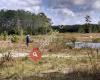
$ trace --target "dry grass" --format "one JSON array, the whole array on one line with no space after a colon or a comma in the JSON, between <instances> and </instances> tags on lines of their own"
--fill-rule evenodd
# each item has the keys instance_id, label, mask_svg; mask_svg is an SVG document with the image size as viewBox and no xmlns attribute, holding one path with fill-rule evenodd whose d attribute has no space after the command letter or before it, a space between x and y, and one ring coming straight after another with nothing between
<instances>
[{"instance_id":1,"label":"dry grass","mask_svg":"<svg viewBox=\"0 0 100 80\"><path fill-rule=\"evenodd\" d=\"M100 33L88 33L84 34L80 33L61 33L57 35L60 36L64 36L66 39L70 37L74 37L79 41L91 41L90 35L91 36L94 38L99 38L100 37Z\"/></svg>"},{"instance_id":2,"label":"dry grass","mask_svg":"<svg viewBox=\"0 0 100 80\"><path fill-rule=\"evenodd\" d=\"M84 80L82 79L89 80L87 79L91 80L95 80L97 79L96 77L92 77L97 73L99 74L100 65L99 62L99 58L98 60L98 64L97 62L96 67L94 66L96 62L97 59L95 57L91 57L93 58L92 60L93 64L90 63L90 61L89 57L85 57L81 58L79 57L75 59L71 58L59 58L55 57L57 58L52 57L48 58L42 58L41 62L35 63L26 57L24 58L19 58L15 59L16 61L14 62L14 66L0 68L0 71L1 75L7 78L8 78L8 80L12 79L16 73L16 76L20 78L25 78L25 77L30 80L34 79L35 80L42 80L42 78L46 79L47 80L59 80L63 79L61 80L67 80L64 78L68 78L68 80L74 80L72 79L79 80ZM42 73L45 73L44 77L38 79L40 73L42 76ZM57 74L53 75L54 71ZM61 74L60 76L58 73L58 72ZM36 76L37 73L37 78ZM84 78L83 76L84 74ZM96 75L98 77L100 76L98 76ZM24 79L20 79L22 80ZM53 74L50 74L51 73ZM65 75L67 76L64 76Z\"/></svg>"},{"instance_id":3,"label":"dry grass","mask_svg":"<svg viewBox=\"0 0 100 80\"><path fill-rule=\"evenodd\" d=\"M28 48L26 47L24 39L21 43L20 41L17 43L12 43L11 47L7 46L10 44L4 44L8 47L1 47L0 50L2 53L7 52L11 50L17 51L20 52L28 52L32 50L32 48L36 47L40 47L42 41L46 42L49 44L41 46L42 53L45 54L43 53L49 54L50 57L53 54L58 54L58 53L66 55L74 56L75 57L65 58L52 57L42 58L41 62L35 63L33 61L26 57L20 58L15 58L13 64L13 66L3 66L3 68L0 64L0 79L3 80L100 80L99 76L100 72L100 54L100 50L98 50L98 51L94 49L95 50L87 49L69 49L65 46L65 42L69 40L69 39L73 37L78 41L91 41L91 40L90 36L92 35L93 37L98 38L100 34L98 33L88 34L70 33L64 33L66 34L60 33L59 35L59 33L53 36L47 35L43 35L33 36L31 37L32 41L32 42ZM85 55L87 56L80 57L76 57L76 56L80 56ZM12 62L8 62L4 64L9 64ZM52 40L49 41L49 39L52 37ZM22 37L25 38L25 37L26 36ZM47 50L47 51L44 50L48 49Z\"/></svg>"},{"instance_id":4,"label":"dry grass","mask_svg":"<svg viewBox=\"0 0 100 80\"><path fill-rule=\"evenodd\" d=\"M41 35L31 36L32 43L31 41L29 48L26 47L25 41L25 37L24 35L22 40L20 36L17 36L19 39L18 43L12 43L8 40L11 40L8 38L7 41L3 41L1 40L0 42L1 48L6 48L4 49L8 50L8 48L12 49L16 51L16 50L22 52L26 52L32 50L32 48L36 47L41 48L42 51L44 49L45 52L45 49L50 49L50 51L57 51L58 50L58 51L62 49L66 49L68 47L64 45L66 44L65 43L73 38L77 40L74 41L92 41L95 37L95 39L100 37L100 33L90 33L86 34L76 33L55 33L51 35ZM11 36L7 36L9 37ZM91 37L92 35L92 39ZM58 46L58 49L57 48ZM57 49L54 49L55 48ZM53 49L55 50L52 50Z\"/></svg>"}]
</instances>

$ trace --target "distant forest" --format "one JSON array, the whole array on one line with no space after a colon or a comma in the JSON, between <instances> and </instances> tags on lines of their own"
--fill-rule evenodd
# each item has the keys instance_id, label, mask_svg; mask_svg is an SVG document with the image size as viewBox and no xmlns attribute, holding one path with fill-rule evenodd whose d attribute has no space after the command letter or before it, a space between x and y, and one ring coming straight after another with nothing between
<instances>
[{"instance_id":1,"label":"distant forest","mask_svg":"<svg viewBox=\"0 0 100 80\"><path fill-rule=\"evenodd\" d=\"M16 10L1 10L0 13L0 33L7 32L9 34L20 34L20 33L22 30L24 34L34 34L32 35L37 34L45 34L51 30L51 20L43 13L41 13L35 14L28 11L20 10L14 11Z\"/></svg>"},{"instance_id":2,"label":"distant forest","mask_svg":"<svg viewBox=\"0 0 100 80\"><path fill-rule=\"evenodd\" d=\"M49 18L43 13L37 13L39 14L32 13L28 11L20 10L1 10L0 13L0 34L4 33L5 31L8 34L20 34L22 32L25 34L30 34L34 35L39 34L45 34L49 32L53 29L54 30L58 30L58 31L63 33L66 32L76 32L85 33L96 32L100 32L100 25L98 24L90 24L90 16L86 16L86 24L80 25L64 25L52 26L52 22L50 18Z\"/></svg>"},{"instance_id":3,"label":"distant forest","mask_svg":"<svg viewBox=\"0 0 100 80\"><path fill-rule=\"evenodd\" d=\"M82 25L65 25L53 26L53 29L57 30L62 33L68 32L72 32L85 33L99 33L100 31L100 25L98 24L84 24Z\"/></svg>"}]
</instances>

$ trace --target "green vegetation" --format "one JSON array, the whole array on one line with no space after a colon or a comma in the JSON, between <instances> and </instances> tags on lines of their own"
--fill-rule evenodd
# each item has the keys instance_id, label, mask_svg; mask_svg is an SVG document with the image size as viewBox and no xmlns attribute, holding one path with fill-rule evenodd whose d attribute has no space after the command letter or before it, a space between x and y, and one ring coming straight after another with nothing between
<instances>
[{"instance_id":1,"label":"green vegetation","mask_svg":"<svg viewBox=\"0 0 100 80\"><path fill-rule=\"evenodd\" d=\"M86 33L96 33L100 32L100 25L98 24L94 24L90 23L92 20L90 16L88 15L86 15L85 19L86 23L81 25L80 24L74 25L63 25L53 26L52 28L56 30L57 30L62 33L69 32L73 32Z\"/></svg>"},{"instance_id":2,"label":"green vegetation","mask_svg":"<svg viewBox=\"0 0 100 80\"><path fill-rule=\"evenodd\" d=\"M33 40L32 44L30 44L30 47L26 49L25 44L26 43L21 43L19 46L18 43L11 43L13 44L10 49L10 47L8 46L5 48L0 49L0 50L2 54L6 52L8 52L8 55L4 55L1 59L0 57L0 79L3 80L53 80L67 80L65 79L71 80L75 80L73 79L80 80L97 80L97 77L100 77L96 74L100 73L100 63L99 65L100 59L99 61L100 55L100 50L90 49L78 49L70 48L70 49L65 45L66 41L72 42L73 43L78 40L80 35L82 37L80 39L85 36L90 36L91 34L85 34L69 33L66 34L55 31L56 32L51 32L50 34L46 35L35 35L30 38ZM17 58L13 58L9 51L13 50L16 51L21 52L21 49L23 52L27 52L27 50L29 50L28 52L30 52L35 45L38 47L40 47L41 46L37 44L39 44L42 39L44 43L45 42L49 41L48 42L50 43L44 46L44 47L40 49L42 51L42 55L45 56L45 55L49 57L43 57L40 61L36 63L30 59L30 58L26 56L27 57ZM19 40L21 36L17 36L17 37ZM93 36L94 36L98 34L92 34ZM13 40L16 42L16 39ZM23 38L25 37L24 35ZM10 52L13 53L15 52ZM45 41L46 39L47 41ZM15 54L17 54L16 52ZM98 35L99 36L99 33ZM14 35L13 36L14 38ZM35 42L36 41L38 42Z\"/></svg>"},{"instance_id":3,"label":"green vegetation","mask_svg":"<svg viewBox=\"0 0 100 80\"><path fill-rule=\"evenodd\" d=\"M45 34L51 31L52 29L57 30L60 32L73 32L88 33L95 33L100 32L100 28L99 24L94 24L90 23L91 19L91 17L90 16L86 16L85 18L86 24L81 25L77 24L79 25L64 25L52 26L52 22L51 19L50 19L43 13L41 13L35 14L28 11L20 10L14 11L16 10L1 10L0 13L0 34L4 33L5 30L8 34L8 35L11 34L18 34L20 35L22 29L23 31L23 33L26 34L34 34L32 35L39 34Z\"/></svg>"},{"instance_id":4,"label":"green vegetation","mask_svg":"<svg viewBox=\"0 0 100 80\"><path fill-rule=\"evenodd\" d=\"M17 43L19 39L17 35L12 35L11 42L13 43Z\"/></svg>"},{"instance_id":5,"label":"green vegetation","mask_svg":"<svg viewBox=\"0 0 100 80\"><path fill-rule=\"evenodd\" d=\"M100 43L100 38L95 38L91 40L93 41L92 42L98 43L99 41Z\"/></svg>"},{"instance_id":6,"label":"green vegetation","mask_svg":"<svg viewBox=\"0 0 100 80\"><path fill-rule=\"evenodd\" d=\"M42 58L42 60L40 62L34 63L34 61L33 61L27 57L19 58L12 59L11 56L7 55L1 60L5 62L0 67L0 72L2 76L3 77L0 77L1 80L2 78L2 80L6 78L8 80L15 79L15 78L22 80L26 78L30 80L43 80L41 79L43 78L47 80L51 80L51 77L54 80L59 80L61 79L66 80L67 77L68 79L69 80L74 80L72 79L80 80L84 80L82 79L89 80L87 79L92 80L97 79L98 75L97 77L98 72L99 74L100 64L96 62L99 62L99 56L100 56L99 54L97 59L97 55L96 52L95 52L91 54L91 50L87 50L87 55L82 54L84 55L83 56L79 54L75 54L75 52L74 50L72 54L69 53L70 57L64 57L68 55L67 52L63 54L63 57L46 57ZM54 54L49 54L49 56L51 56ZM78 53L83 51L77 51ZM54 72L55 74L56 75L52 75ZM5 61L6 59L7 61L6 63ZM42 77L40 78L38 79L38 77ZM60 73L61 75L57 74ZM46 76L44 75L48 75L49 76ZM58 55L60 55L59 53ZM48 74L52 74L50 75ZM78 57L79 56L81 57ZM42 75L44 76L41 76ZM64 76L65 75L67 76Z\"/></svg>"},{"instance_id":7,"label":"green vegetation","mask_svg":"<svg viewBox=\"0 0 100 80\"><path fill-rule=\"evenodd\" d=\"M91 17L87 15L85 18L86 22L86 24L80 25L68 25L52 26L51 20L43 13L40 13L36 14L26 11L20 10L14 11L16 10L1 10L0 13L0 41L1 39L0 46L0 80L75 80L100 80L96 78L99 76L96 74L100 73L100 59L99 61L100 55L100 49L93 49L87 48L79 49L75 49L75 42L78 41L87 41L100 42L100 34L96 32L100 32L100 25L96 24L91 24ZM12 53L14 55L20 55L25 53L29 53L33 48L39 48L42 53L43 56L49 56L47 57L43 57L40 61L36 63L30 59L26 56L22 57L15 57L17 58L12 57ZM26 47L25 40L25 35L27 34L31 34L31 43L30 43L28 48ZM66 42L71 43L73 44L71 46L66 44L68 43ZM73 32L80 32L78 33L71 33ZM80 34L82 33L89 33L87 34ZM66 32L72 32L70 33L64 33Z\"/></svg>"},{"instance_id":8,"label":"green vegetation","mask_svg":"<svg viewBox=\"0 0 100 80\"><path fill-rule=\"evenodd\" d=\"M92 23L88 24L89 27L87 28L87 24L80 25L79 23L78 25L62 25L63 27L62 29L60 29L60 26L53 26L53 29L58 30L60 33L66 33L67 32L75 33L76 32L76 33L99 33L100 32L100 25L99 24L92 24ZM89 28L89 29L88 29Z\"/></svg>"},{"instance_id":9,"label":"green vegetation","mask_svg":"<svg viewBox=\"0 0 100 80\"><path fill-rule=\"evenodd\" d=\"M1 10L0 13L0 33L4 33L5 30L8 34L20 34L22 29L23 31L23 33L26 34L45 34L49 32L50 32L51 28L51 20L43 13L35 14L27 11L21 10L16 10L18 11L12 10Z\"/></svg>"},{"instance_id":10,"label":"green vegetation","mask_svg":"<svg viewBox=\"0 0 100 80\"><path fill-rule=\"evenodd\" d=\"M7 32L5 30L1 35L3 40L6 41L8 36Z\"/></svg>"}]
</instances>

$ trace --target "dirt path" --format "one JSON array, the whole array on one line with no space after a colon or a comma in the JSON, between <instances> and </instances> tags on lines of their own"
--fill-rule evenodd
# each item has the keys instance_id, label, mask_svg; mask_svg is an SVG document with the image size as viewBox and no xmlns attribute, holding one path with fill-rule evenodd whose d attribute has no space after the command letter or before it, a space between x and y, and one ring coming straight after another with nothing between
<instances>
[{"instance_id":1,"label":"dirt path","mask_svg":"<svg viewBox=\"0 0 100 80\"><path fill-rule=\"evenodd\" d=\"M74 59L84 57L89 57L86 55L73 55L62 53L58 53L60 54L44 54L43 53L42 58L70 58ZM25 57L29 55L29 53L20 53L16 52L11 54L13 58L14 57ZM0 58L1 57L4 55L0 54Z\"/></svg>"}]
</instances>

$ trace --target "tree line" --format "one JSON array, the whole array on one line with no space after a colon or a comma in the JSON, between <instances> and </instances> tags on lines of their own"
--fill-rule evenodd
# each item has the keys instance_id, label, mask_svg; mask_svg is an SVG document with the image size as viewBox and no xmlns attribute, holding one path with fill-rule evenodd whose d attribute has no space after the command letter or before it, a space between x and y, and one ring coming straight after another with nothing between
<instances>
[{"instance_id":1,"label":"tree line","mask_svg":"<svg viewBox=\"0 0 100 80\"><path fill-rule=\"evenodd\" d=\"M50 19L43 13L41 13L35 14L28 11L20 10L1 10L0 13L0 34L4 32L5 31L9 34L20 34L20 33L22 30L24 34L34 34L32 35L37 34L45 34L51 30L51 19Z\"/></svg>"},{"instance_id":2,"label":"tree line","mask_svg":"<svg viewBox=\"0 0 100 80\"><path fill-rule=\"evenodd\" d=\"M53 26L53 29L58 30L58 31L63 33L66 32L73 32L86 33L96 33L100 32L100 24L99 23L97 24L92 24L91 21L92 23L91 18L89 15L86 15L85 18L86 23L82 25L77 24L79 25L63 25Z\"/></svg>"},{"instance_id":3,"label":"tree line","mask_svg":"<svg viewBox=\"0 0 100 80\"><path fill-rule=\"evenodd\" d=\"M78 33L76 32L81 33L99 33L100 31L100 25L96 24L92 24L86 25L88 24L78 25L80 24L76 25L63 25L53 26L53 29L59 31L60 33L71 32L75 32Z\"/></svg>"},{"instance_id":4,"label":"tree line","mask_svg":"<svg viewBox=\"0 0 100 80\"><path fill-rule=\"evenodd\" d=\"M100 32L100 25L98 24L91 24L91 17L87 15L85 18L86 23L82 25L64 25L52 26L52 22L50 18L49 18L43 13L37 13L39 14L32 13L28 11L20 10L0 10L0 34L4 33L5 31L8 34L21 34L22 31L25 34L30 34L34 35L39 34L45 34L49 32L53 29L54 30L58 30L58 31L63 33L66 32L76 32L85 33Z\"/></svg>"}]
</instances>

